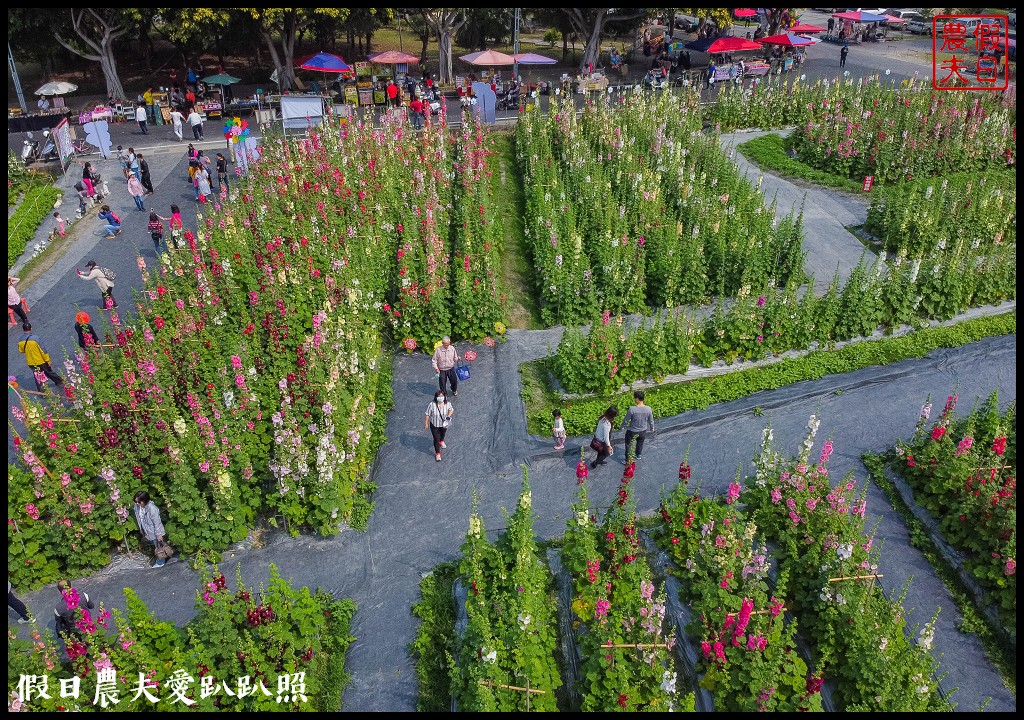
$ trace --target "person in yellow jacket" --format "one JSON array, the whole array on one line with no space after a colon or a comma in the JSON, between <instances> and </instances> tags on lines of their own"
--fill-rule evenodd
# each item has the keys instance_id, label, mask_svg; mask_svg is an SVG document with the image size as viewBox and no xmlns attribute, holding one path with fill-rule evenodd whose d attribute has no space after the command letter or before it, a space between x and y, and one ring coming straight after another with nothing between
<instances>
[{"instance_id":1,"label":"person in yellow jacket","mask_svg":"<svg viewBox=\"0 0 1024 720\"><path fill-rule=\"evenodd\" d=\"M38 375L43 374L59 387L63 386L64 382L63 378L54 372L50 365L51 359L41 342L38 336L32 333L32 325L28 322L24 322L22 326L24 333L18 343L19 352L25 355L28 366L33 370L37 390L42 391L43 385Z\"/></svg>"}]
</instances>

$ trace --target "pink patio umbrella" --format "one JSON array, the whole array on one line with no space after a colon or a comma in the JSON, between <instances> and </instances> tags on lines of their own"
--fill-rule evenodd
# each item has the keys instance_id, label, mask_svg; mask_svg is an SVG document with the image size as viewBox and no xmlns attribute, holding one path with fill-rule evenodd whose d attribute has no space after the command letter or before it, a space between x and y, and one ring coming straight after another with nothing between
<instances>
[{"instance_id":1,"label":"pink patio umbrella","mask_svg":"<svg viewBox=\"0 0 1024 720\"><path fill-rule=\"evenodd\" d=\"M745 18L754 17L758 14L755 10L747 8L742 8L734 11L734 16L738 18Z\"/></svg>"},{"instance_id":2,"label":"pink patio umbrella","mask_svg":"<svg viewBox=\"0 0 1024 720\"><path fill-rule=\"evenodd\" d=\"M513 56L494 50L485 50L460 56L461 59L475 66L486 67L514 65L517 62Z\"/></svg>"},{"instance_id":3,"label":"pink patio umbrella","mask_svg":"<svg viewBox=\"0 0 1024 720\"><path fill-rule=\"evenodd\" d=\"M419 62L420 58L400 51L389 50L367 56L368 60L375 64L382 65L386 64L392 66L392 78L397 77L397 70L395 66L399 64L414 64Z\"/></svg>"},{"instance_id":4,"label":"pink patio umbrella","mask_svg":"<svg viewBox=\"0 0 1024 720\"><path fill-rule=\"evenodd\" d=\"M524 52L513 55L516 62L516 66L513 71L514 78L517 74L518 70L518 65L546 65L557 64L558 60L532 52Z\"/></svg>"}]
</instances>

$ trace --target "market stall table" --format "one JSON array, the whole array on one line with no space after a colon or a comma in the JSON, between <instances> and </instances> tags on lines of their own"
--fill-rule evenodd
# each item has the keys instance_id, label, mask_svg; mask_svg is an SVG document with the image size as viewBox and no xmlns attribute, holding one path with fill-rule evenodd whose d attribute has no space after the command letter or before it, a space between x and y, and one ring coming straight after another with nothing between
<instances>
[{"instance_id":1,"label":"market stall table","mask_svg":"<svg viewBox=\"0 0 1024 720\"><path fill-rule=\"evenodd\" d=\"M8 133L15 133L33 131L40 131L50 129L58 125L63 120L72 118L71 112L66 113L50 113L42 114L22 115L14 117L9 117L8 124Z\"/></svg>"}]
</instances>

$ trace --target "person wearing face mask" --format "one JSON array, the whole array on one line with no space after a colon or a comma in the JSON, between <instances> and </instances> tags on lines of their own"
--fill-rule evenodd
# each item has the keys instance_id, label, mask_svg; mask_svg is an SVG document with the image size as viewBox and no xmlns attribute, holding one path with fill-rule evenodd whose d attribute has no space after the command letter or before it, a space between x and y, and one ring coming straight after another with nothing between
<instances>
[{"instance_id":1,"label":"person wearing face mask","mask_svg":"<svg viewBox=\"0 0 1024 720\"><path fill-rule=\"evenodd\" d=\"M436 462L441 462L441 450L446 449L445 438L446 432L451 422L455 410L442 391L436 391L433 400L428 407L425 414L424 427L429 429L432 436Z\"/></svg>"}]
</instances>

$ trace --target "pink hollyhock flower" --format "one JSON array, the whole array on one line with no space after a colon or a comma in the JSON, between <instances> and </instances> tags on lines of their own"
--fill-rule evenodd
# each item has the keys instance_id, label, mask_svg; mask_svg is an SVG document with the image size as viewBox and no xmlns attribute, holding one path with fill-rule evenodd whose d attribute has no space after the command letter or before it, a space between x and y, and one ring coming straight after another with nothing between
<instances>
[{"instance_id":1,"label":"pink hollyhock flower","mask_svg":"<svg viewBox=\"0 0 1024 720\"><path fill-rule=\"evenodd\" d=\"M939 441L945 435L946 430L943 426L938 426L933 429L931 436L934 441Z\"/></svg>"}]
</instances>

